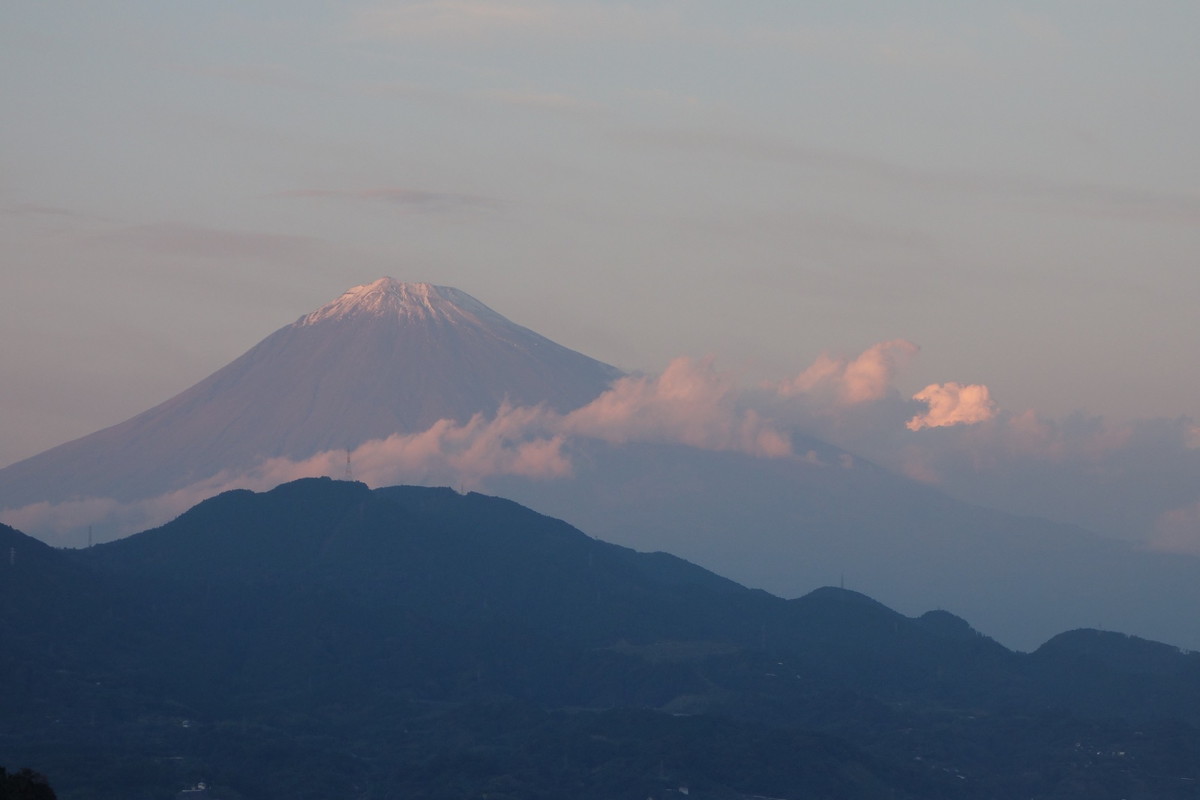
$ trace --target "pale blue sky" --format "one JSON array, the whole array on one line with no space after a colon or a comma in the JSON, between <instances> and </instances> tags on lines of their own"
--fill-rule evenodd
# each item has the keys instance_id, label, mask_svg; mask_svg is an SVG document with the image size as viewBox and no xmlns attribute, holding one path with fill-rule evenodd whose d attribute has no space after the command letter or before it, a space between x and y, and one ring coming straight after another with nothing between
<instances>
[{"instance_id":1,"label":"pale blue sky","mask_svg":"<svg viewBox=\"0 0 1200 800\"><path fill-rule=\"evenodd\" d=\"M749 380L796 375L824 350L853 356L876 342L904 337L923 349L900 379L907 392L941 380L986 384L1000 408L1062 416L1078 409L1115 418L1200 415L1196 301L1200 296L1200 54L1200 4L1192 2L604 2L437 0L430 2L10 2L0 9L0 278L0 465L129 417L189 386L278 328L353 286L384 275L458 286L519 323L622 368L658 370L676 355L711 355Z\"/></svg>"}]
</instances>

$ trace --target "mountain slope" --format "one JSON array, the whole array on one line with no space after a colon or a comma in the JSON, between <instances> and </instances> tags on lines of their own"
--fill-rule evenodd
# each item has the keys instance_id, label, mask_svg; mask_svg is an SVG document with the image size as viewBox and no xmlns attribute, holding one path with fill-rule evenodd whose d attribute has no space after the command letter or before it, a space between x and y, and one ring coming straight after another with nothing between
<instances>
[{"instance_id":1,"label":"mountain slope","mask_svg":"<svg viewBox=\"0 0 1200 800\"><path fill-rule=\"evenodd\" d=\"M518 405L543 403L562 412L583 405L602 392L620 371L561 346L511 322L460 290L421 283L409 284L386 278L349 290L342 297L272 334L239 358L177 396L126 421L0 469L0 508L80 497L103 497L123 501L151 497L221 472L249 467L261 459L282 456L298 460L323 451L351 448L368 440L424 430L443 417L464 422L474 413L492 414L505 401Z\"/></svg>"},{"instance_id":2,"label":"mountain slope","mask_svg":"<svg viewBox=\"0 0 1200 800\"><path fill-rule=\"evenodd\" d=\"M70 624L34 583L27 594L0 590L0 619L12 619L12 603L44 637L6 648L7 658L25 669L24 692L4 694L0 728L0 763L30 764L50 777L62 797L160 796L202 780L222 786L224 797L418 796L579 797L665 796L683 786L711 797L1187 797L1195 779L1200 664L1168 648L1076 632L1029 656L1006 650L944 611L909 619L858 593L826 588L790 602L741 586L666 554L643 554L608 544L504 499L413 486L371 490L361 484L307 478L264 493L233 491L211 499L159 529L81 551L38 550L37 571L77 614ZM79 578L65 585L52 577L70 570ZM1104 698L1112 686L1124 692L1114 703ZM0 569L0 584L17 577Z\"/></svg>"},{"instance_id":3,"label":"mountain slope","mask_svg":"<svg viewBox=\"0 0 1200 800\"><path fill-rule=\"evenodd\" d=\"M953 608L1008 646L1031 650L1062 629L1104 627L1200 650L1200 628L1176 609L1200 607L1200 557L1147 552L1064 525L1014 516L956 501L931 487L876 467L830 445L792 432L792 457L764 458L659 441L628 441L619 406L646 383L634 380L593 408L592 417L619 419L613 442L569 432L549 440L531 439L509 417L458 438L438 428L412 442L366 449L365 459L391 480L464 484L527 504L608 540L640 549L667 550L751 586L792 597L826 584L846 583L910 615L939 607ZM136 418L0 470L0 508L36 504L3 518L49 540L81 544L91 523L102 541L163 520L200 497L253 480L256 489L296 475L343 473L336 457L313 464L287 464L278 476L246 476L245 471L261 459L335 453L369 439L424 429L438 419L493 413L504 401L566 409L589 402L618 372L513 324L458 290L384 279L356 289L280 331L193 388ZM554 478L488 474L495 452L506 458L529 444ZM225 478L164 499L160 494L224 471ZM658 437L661 419L638 430L635 438ZM42 504L91 496L99 499L61 508Z\"/></svg>"},{"instance_id":4,"label":"mountain slope","mask_svg":"<svg viewBox=\"0 0 1200 800\"><path fill-rule=\"evenodd\" d=\"M574 443L575 475L551 482L505 476L488 479L481 488L565 520L601 539L636 548L666 550L745 584L791 598L823 585L844 583L910 615L934 608L951 608L1006 645L1030 651L1064 629L1101 626L1200 650L1200 626L1180 608L1200 608L1200 557L1146 551L1069 526L973 506L856 458L847 469L832 455L829 467L796 459L764 459L731 452L710 452L676 445L637 443L618 445L592 441Z\"/></svg>"}]
</instances>

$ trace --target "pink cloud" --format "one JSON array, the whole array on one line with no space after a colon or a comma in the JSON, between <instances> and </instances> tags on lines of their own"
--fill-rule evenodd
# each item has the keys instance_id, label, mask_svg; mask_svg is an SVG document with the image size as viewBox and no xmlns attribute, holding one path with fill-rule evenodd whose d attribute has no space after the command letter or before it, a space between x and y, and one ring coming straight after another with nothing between
<instances>
[{"instance_id":1,"label":"pink cloud","mask_svg":"<svg viewBox=\"0 0 1200 800\"><path fill-rule=\"evenodd\" d=\"M490 419L478 414L462 425L443 419L422 433L400 434L364 443L350 454L351 467L356 478L375 486L404 481L439 482L473 485L483 478L496 475L516 475L538 479L549 479L569 476L572 470L570 460L563 454L564 436L545 433L547 423L554 416L539 407L518 407L504 406ZM345 453L334 452L330 463L331 454L324 453L300 463L281 460L279 469L291 470L290 477L274 476L286 480L306 474L337 474L338 457L344 462Z\"/></svg>"},{"instance_id":2,"label":"pink cloud","mask_svg":"<svg viewBox=\"0 0 1200 800\"><path fill-rule=\"evenodd\" d=\"M36 531L57 534L67 531L78 530L120 511L122 505L113 499L89 497L55 504L41 502L14 509L4 509L0 517L5 524L23 531Z\"/></svg>"},{"instance_id":3,"label":"pink cloud","mask_svg":"<svg viewBox=\"0 0 1200 800\"><path fill-rule=\"evenodd\" d=\"M926 428L968 425L992 419L997 411L986 386L977 384L963 385L955 381L942 384L932 384L913 395L913 399L928 404L927 412L915 416L906 423L908 430L916 431Z\"/></svg>"},{"instance_id":4,"label":"pink cloud","mask_svg":"<svg viewBox=\"0 0 1200 800\"><path fill-rule=\"evenodd\" d=\"M811 365L796 377L778 384L777 391L782 396L810 395L829 398L842 405L856 405L883 399L891 390L896 375L920 350L914 343L899 339L875 344L852 360L823 354Z\"/></svg>"},{"instance_id":5,"label":"pink cloud","mask_svg":"<svg viewBox=\"0 0 1200 800\"><path fill-rule=\"evenodd\" d=\"M571 463L562 451L566 437L540 434L548 413L537 407L503 408L491 419L476 415L462 425L444 419L423 432L368 441L348 453L353 477L375 487L405 482L473 487L484 478L497 475L514 475L537 479L561 478L571 474ZM202 500L234 488L262 491L298 478L324 476L342 478L346 471L347 451L326 451L305 459L267 458L248 470L226 470L167 494L127 504L104 498L87 498L55 504L43 503L3 511L0 516L8 524L58 544L80 545L78 531L95 522L111 532L104 538L116 538L165 523Z\"/></svg>"},{"instance_id":6,"label":"pink cloud","mask_svg":"<svg viewBox=\"0 0 1200 800\"><path fill-rule=\"evenodd\" d=\"M181 223L166 222L121 228L92 236L88 240L115 246L135 248L157 254L217 259L236 258L254 258L294 263L298 259L328 254L329 246L315 237L267 233L258 231L204 228Z\"/></svg>"},{"instance_id":7,"label":"pink cloud","mask_svg":"<svg viewBox=\"0 0 1200 800\"><path fill-rule=\"evenodd\" d=\"M594 401L563 418L560 428L565 433L619 443L631 441L677 442L709 450L735 450L758 456L781 457L791 453L789 440L753 410L740 410L737 405L738 390L730 380L715 370L711 359L696 360L680 357L671 362L661 375L654 377L626 377L615 382L612 388Z\"/></svg>"}]
</instances>

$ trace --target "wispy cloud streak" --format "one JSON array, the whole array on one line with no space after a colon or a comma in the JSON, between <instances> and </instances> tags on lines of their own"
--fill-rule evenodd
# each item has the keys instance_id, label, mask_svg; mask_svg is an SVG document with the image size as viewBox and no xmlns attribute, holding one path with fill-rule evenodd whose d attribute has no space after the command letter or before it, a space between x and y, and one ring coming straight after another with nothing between
<instances>
[{"instance_id":1,"label":"wispy cloud streak","mask_svg":"<svg viewBox=\"0 0 1200 800\"><path fill-rule=\"evenodd\" d=\"M392 205L423 212L449 211L462 208L491 209L499 207L499 201L494 198L465 193L441 192L399 187L377 187L372 188L349 190L321 189L297 189L279 193L284 197L329 199L374 202Z\"/></svg>"},{"instance_id":2,"label":"wispy cloud streak","mask_svg":"<svg viewBox=\"0 0 1200 800\"><path fill-rule=\"evenodd\" d=\"M216 259L231 258L253 258L294 263L295 259L325 252L329 247L319 239L307 236L276 234L258 231L219 229L172 222L158 223L125 227L89 236L87 241L100 244L133 248L158 254L187 256Z\"/></svg>"}]
</instances>

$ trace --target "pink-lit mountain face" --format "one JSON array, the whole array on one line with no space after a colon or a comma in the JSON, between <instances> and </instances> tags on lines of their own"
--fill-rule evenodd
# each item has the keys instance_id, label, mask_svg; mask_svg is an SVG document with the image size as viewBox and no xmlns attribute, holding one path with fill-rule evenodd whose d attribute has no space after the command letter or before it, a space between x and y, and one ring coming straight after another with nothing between
<instances>
[{"instance_id":1,"label":"pink-lit mountain face","mask_svg":"<svg viewBox=\"0 0 1200 800\"><path fill-rule=\"evenodd\" d=\"M351 448L369 440L425 430L442 418L463 422L476 413L493 414L505 400L514 405L543 405L564 412L586 404L607 388L620 371L555 343L508 320L464 292L451 288L385 278L350 290L331 303L278 330L236 360L175 397L124 422L54 448L0 470L0 508L86 497L105 497L124 501L157 495L223 471L249 467L261 459L280 456L298 460L323 451Z\"/></svg>"}]
</instances>

